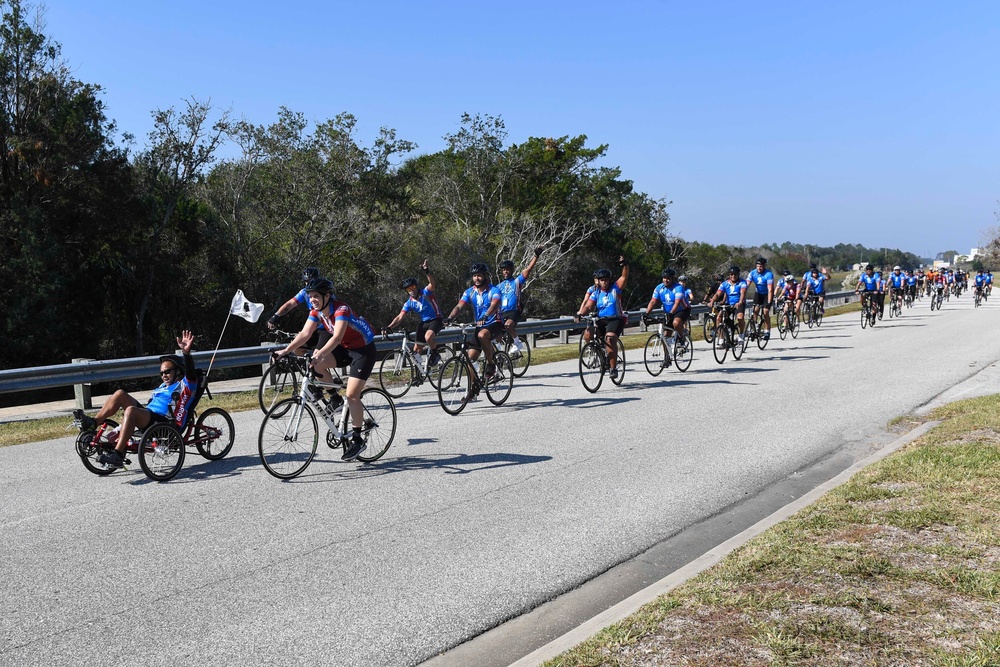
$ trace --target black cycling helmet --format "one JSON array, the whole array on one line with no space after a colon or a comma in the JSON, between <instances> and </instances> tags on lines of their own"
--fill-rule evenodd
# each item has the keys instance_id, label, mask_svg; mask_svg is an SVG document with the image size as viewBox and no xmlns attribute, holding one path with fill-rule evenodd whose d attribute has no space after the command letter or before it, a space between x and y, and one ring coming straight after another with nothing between
<instances>
[{"instance_id":1,"label":"black cycling helmet","mask_svg":"<svg viewBox=\"0 0 1000 667\"><path fill-rule=\"evenodd\" d=\"M409 277L401 281L400 286L402 289L407 290L411 287L417 286L418 282L415 277Z\"/></svg>"},{"instance_id":2,"label":"black cycling helmet","mask_svg":"<svg viewBox=\"0 0 1000 667\"><path fill-rule=\"evenodd\" d=\"M514 271L515 265L512 260L504 260L499 263L498 268L501 270L506 269Z\"/></svg>"},{"instance_id":3,"label":"black cycling helmet","mask_svg":"<svg viewBox=\"0 0 1000 667\"><path fill-rule=\"evenodd\" d=\"M302 272L302 282L308 283L313 280L320 277L320 270L316 267L306 267Z\"/></svg>"},{"instance_id":4,"label":"black cycling helmet","mask_svg":"<svg viewBox=\"0 0 1000 667\"><path fill-rule=\"evenodd\" d=\"M817 267L816 263L811 263L809 266L810 270L814 270L818 268Z\"/></svg>"},{"instance_id":5,"label":"black cycling helmet","mask_svg":"<svg viewBox=\"0 0 1000 667\"><path fill-rule=\"evenodd\" d=\"M604 268L596 270L593 277L600 279L606 279L610 280L612 276L611 270Z\"/></svg>"},{"instance_id":6,"label":"black cycling helmet","mask_svg":"<svg viewBox=\"0 0 1000 667\"><path fill-rule=\"evenodd\" d=\"M740 275L740 267L736 265L731 265L729 268L729 275Z\"/></svg>"},{"instance_id":7,"label":"black cycling helmet","mask_svg":"<svg viewBox=\"0 0 1000 667\"><path fill-rule=\"evenodd\" d=\"M767 261L766 258L762 257L758 257L756 260L756 264L766 265Z\"/></svg>"},{"instance_id":8,"label":"black cycling helmet","mask_svg":"<svg viewBox=\"0 0 1000 667\"><path fill-rule=\"evenodd\" d=\"M318 292L322 294L332 294L335 286L331 280L324 278L314 278L306 285L305 290L308 292Z\"/></svg>"},{"instance_id":9,"label":"black cycling helmet","mask_svg":"<svg viewBox=\"0 0 1000 667\"><path fill-rule=\"evenodd\" d=\"M479 274L488 275L489 273L489 269L487 264L481 262L472 264L469 271L471 275Z\"/></svg>"},{"instance_id":10,"label":"black cycling helmet","mask_svg":"<svg viewBox=\"0 0 1000 667\"><path fill-rule=\"evenodd\" d=\"M161 362L167 361L173 364L175 370L180 371L184 368L184 362L181 356L174 354L169 355L163 355L159 357L159 361Z\"/></svg>"},{"instance_id":11,"label":"black cycling helmet","mask_svg":"<svg viewBox=\"0 0 1000 667\"><path fill-rule=\"evenodd\" d=\"M782 275L786 277L788 277L792 275L790 271L786 269L782 271Z\"/></svg>"},{"instance_id":12,"label":"black cycling helmet","mask_svg":"<svg viewBox=\"0 0 1000 667\"><path fill-rule=\"evenodd\" d=\"M874 271L874 269L873 265L869 264L867 264L865 268L865 271L869 271L870 270Z\"/></svg>"},{"instance_id":13,"label":"black cycling helmet","mask_svg":"<svg viewBox=\"0 0 1000 667\"><path fill-rule=\"evenodd\" d=\"M675 270L671 268L665 268L661 273L661 278L668 278L675 279L677 274Z\"/></svg>"}]
</instances>

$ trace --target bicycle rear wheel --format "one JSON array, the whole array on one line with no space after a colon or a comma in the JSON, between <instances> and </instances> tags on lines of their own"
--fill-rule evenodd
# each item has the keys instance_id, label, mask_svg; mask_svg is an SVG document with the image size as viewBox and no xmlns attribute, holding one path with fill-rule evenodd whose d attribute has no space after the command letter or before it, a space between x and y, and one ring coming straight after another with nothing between
<instances>
[{"instance_id":1,"label":"bicycle rear wheel","mask_svg":"<svg viewBox=\"0 0 1000 667\"><path fill-rule=\"evenodd\" d=\"M667 351L659 333L654 333L648 338L644 348L644 364L647 371L651 376L658 376L663 370L666 364L667 355Z\"/></svg>"},{"instance_id":2,"label":"bicycle rear wheel","mask_svg":"<svg viewBox=\"0 0 1000 667\"><path fill-rule=\"evenodd\" d=\"M473 384L471 371L468 361L457 355L450 358L441 368L439 374L438 396L441 407L450 415L458 415L472 398Z\"/></svg>"},{"instance_id":3,"label":"bicycle rear wheel","mask_svg":"<svg viewBox=\"0 0 1000 667\"><path fill-rule=\"evenodd\" d=\"M417 371L413 364L410 356L397 349L383 358L379 370L379 385L391 398L400 398L406 394L417 378Z\"/></svg>"},{"instance_id":4,"label":"bicycle rear wheel","mask_svg":"<svg viewBox=\"0 0 1000 667\"><path fill-rule=\"evenodd\" d=\"M433 388L437 389L440 376L440 371L447 362L447 361L455 356L455 352L450 347L442 345L437 347L436 351L439 357L438 363L427 367L427 379Z\"/></svg>"},{"instance_id":5,"label":"bicycle rear wheel","mask_svg":"<svg viewBox=\"0 0 1000 667\"><path fill-rule=\"evenodd\" d=\"M619 387L623 382L626 370L625 349L622 341L619 337L617 340L617 356L616 360L617 376L612 376L612 383Z\"/></svg>"},{"instance_id":6,"label":"bicycle rear wheel","mask_svg":"<svg viewBox=\"0 0 1000 667\"><path fill-rule=\"evenodd\" d=\"M298 394L299 388L299 376L292 366L293 361L286 359L280 359L276 362L272 362L261 378L258 389L258 399L260 408L265 414L278 402L292 397Z\"/></svg>"},{"instance_id":7,"label":"bicycle rear wheel","mask_svg":"<svg viewBox=\"0 0 1000 667\"><path fill-rule=\"evenodd\" d=\"M167 481L173 478L181 469L185 455L185 443L179 431L172 424L158 423L147 426L138 446L138 455L141 468L149 478L158 481Z\"/></svg>"},{"instance_id":8,"label":"bicycle rear wheel","mask_svg":"<svg viewBox=\"0 0 1000 667\"><path fill-rule=\"evenodd\" d=\"M366 449L355 458L360 462L369 463L377 460L382 457L392 444L396 430L397 419L395 405L388 393L375 388L367 388L362 393L360 397L363 409L363 426L362 435L366 444Z\"/></svg>"},{"instance_id":9,"label":"bicycle rear wheel","mask_svg":"<svg viewBox=\"0 0 1000 667\"><path fill-rule=\"evenodd\" d=\"M690 334L685 334L681 342L675 338L673 349L674 362L677 369L682 372L688 370L693 359L693 346Z\"/></svg>"},{"instance_id":10,"label":"bicycle rear wheel","mask_svg":"<svg viewBox=\"0 0 1000 667\"><path fill-rule=\"evenodd\" d=\"M513 346L507 346L506 354L510 357L513 369L513 376L517 378L523 377L530 365L531 361L531 349L528 343L527 337L519 334L518 338L521 344L522 350L515 359Z\"/></svg>"},{"instance_id":11,"label":"bicycle rear wheel","mask_svg":"<svg viewBox=\"0 0 1000 667\"><path fill-rule=\"evenodd\" d=\"M319 437L319 431L317 419L311 407L303 402L298 396L278 403L269 411L261 425L258 436L258 452L262 463L267 472L280 479L292 479L304 471L315 456Z\"/></svg>"},{"instance_id":12,"label":"bicycle rear wheel","mask_svg":"<svg viewBox=\"0 0 1000 667\"><path fill-rule=\"evenodd\" d=\"M596 393L602 383L606 365L604 352L601 348L601 344L592 340L584 346L580 353L579 360L579 374L584 388L591 393Z\"/></svg>"},{"instance_id":13,"label":"bicycle rear wheel","mask_svg":"<svg viewBox=\"0 0 1000 667\"><path fill-rule=\"evenodd\" d=\"M506 353L500 352L494 352L494 359L495 370L493 376L485 381L485 390L487 398L491 403L498 406L503 404L511 393L515 376L512 361Z\"/></svg>"}]
</instances>

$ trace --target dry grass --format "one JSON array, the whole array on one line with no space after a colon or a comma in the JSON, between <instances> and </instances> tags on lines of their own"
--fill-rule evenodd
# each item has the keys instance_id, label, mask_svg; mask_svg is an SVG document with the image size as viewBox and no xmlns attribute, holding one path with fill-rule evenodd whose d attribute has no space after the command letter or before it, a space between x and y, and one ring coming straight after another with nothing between
<instances>
[{"instance_id":1,"label":"dry grass","mask_svg":"<svg viewBox=\"0 0 1000 667\"><path fill-rule=\"evenodd\" d=\"M569 652L547 663L548 667L575 665L675 665L682 666L799 665L1000 666L1000 395L963 401L939 409L931 417L945 422L904 449L865 470L820 501L741 547L724 561Z\"/></svg>"}]
</instances>

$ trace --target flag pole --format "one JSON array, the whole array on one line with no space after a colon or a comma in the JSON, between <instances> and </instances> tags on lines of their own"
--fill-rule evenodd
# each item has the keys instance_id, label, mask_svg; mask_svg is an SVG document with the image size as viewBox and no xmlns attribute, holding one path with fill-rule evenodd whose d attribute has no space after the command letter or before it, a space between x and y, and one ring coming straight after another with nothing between
<instances>
[{"instance_id":1,"label":"flag pole","mask_svg":"<svg viewBox=\"0 0 1000 667\"><path fill-rule=\"evenodd\" d=\"M214 363L215 358L225 332L228 322L232 318L232 313L230 312L224 324L223 329L216 346L214 351L207 371L206 372L206 380L210 372Z\"/></svg>"}]
</instances>

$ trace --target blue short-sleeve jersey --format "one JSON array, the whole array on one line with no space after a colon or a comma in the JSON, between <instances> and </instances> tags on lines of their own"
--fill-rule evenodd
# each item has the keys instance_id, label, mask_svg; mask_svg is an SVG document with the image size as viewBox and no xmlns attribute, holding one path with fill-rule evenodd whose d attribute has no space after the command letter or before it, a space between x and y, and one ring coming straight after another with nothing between
<instances>
[{"instance_id":1,"label":"blue short-sleeve jersey","mask_svg":"<svg viewBox=\"0 0 1000 667\"><path fill-rule=\"evenodd\" d=\"M179 402L187 407L193 399L197 384L190 381L185 377L173 383L163 383L154 390L145 408L153 413L164 416L169 416L169 408L174 392L180 393Z\"/></svg>"},{"instance_id":2,"label":"blue short-sleeve jersey","mask_svg":"<svg viewBox=\"0 0 1000 667\"><path fill-rule=\"evenodd\" d=\"M621 290L616 283L612 283L609 290L605 291L597 288L591 296L590 301L596 304L598 316L606 318L622 317L624 313L621 302Z\"/></svg>"},{"instance_id":3,"label":"blue short-sleeve jersey","mask_svg":"<svg viewBox=\"0 0 1000 667\"><path fill-rule=\"evenodd\" d=\"M521 293L526 280L522 274L518 274L509 279L502 281L498 286L501 296L501 304L500 308L501 312L517 310L521 310Z\"/></svg>"},{"instance_id":4,"label":"blue short-sleeve jersey","mask_svg":"<svg viewBox=\"0 0 1000 667\"><path fill-rule=\"evenodd\" d=\"M877 291L879 280L876 273L869 277L866 273L862 273L859 279L859 283L863 286L865 291Z\"/></svg>"},{"instance_id":5,"label":"blue short-sleeve jersey","mask_svg":"<svg viewBox=\"0 0 1000 667\"><path fill-rule=\"evenodd\" d=\"M813 277L810 271L803 276L802 285L808 285L810 292L819 295L825 294L825 286L826 276L820 273L815 277Z\"/></svg>"},{"instance_id":6,"label":"blue short-sleeve jersey","mask_svg":"<svg viewBox=\"0 0 1000 667\"><path fill-rule=\"evenodd\" d=\"M501 298L500 293L497 287L491 284L489 284L481 291L474 286L467 289L463 294L459 303L468 303L472 305L474 312L475 321L478 322L485 319L485 325L489 325L498 321L495 313L487 318L486 316L487 312L494 301L499 302Z\"/></svg>"},{"instance_id":7,"label":"blue short-sleeve jersey","mask_svg":"<svg viewBox=\"0 0 1000 667\"><path fill-rule=\"evenodd\" d=\"M912 286L916 285L917 279L913 276L911 275L906 277L906 281L907 285Z\"/></svg>"},{"instance_id":8,"label":"blue short-sleeve jersey","mask_svg":"<svg viewBox=\"0 0 1000 667\"><path fill-rule=\"evenodd\" d=\"M766 294L768 286L773 286L774 282L774 277L772 272L766 269L762 272L760 272L756 269L749 272L747 282L755 285L756 291L760 294Z\"/></svg>"},{"instance_id":9,"label":"blue short-sleeve jersey","mask_svg":"<svg viewBox=\"0 0 1000 667\"><path fill-rule=\"evenodd\" d=\"M993 281L993 279L992 274L986 274L985 276L985 280L987 285L991 285Z\"/></svg>"},{"instance_id":10,"label":"blue short-sleeve jersey","mask_svg":"<svg viewBox=\"0 0 1000 667\"><path fill-rule=\"evenodd\" d=\"M424 288L418 298L409 298L402 307L402 312L414 312L419 314L423 323L443 317L433 292L428 288Z\"/></svg>"},{"instance_id":11,"label":"blue short-sleeve jersey","mask_svg":"<svg viewBox=\"0 0 1000 667\"><path fill-rule=\"evenodd\" d=\"M741 290L745 290L748 286L746 281L741 280L736 283L726 280L721 283L718 289L718 291L726 295L728 305L734 305L740 302L740 298Z\"/></svg>"},{"instance_id":12,"label":"blue short-sleeve jersey","mask_svg":"<svg viewBox=\"0 0 1000 667\"><path fill-rule=\"evenodd\" d=\"M684 288L679 285L668 287L661 283L654 290L652 298L658 300L662 305L664 312L667 313L672 312L674 304L679 302L677 309L678 312L688 307L688 301Z\"/></svg>"},{"instance_id":13,"label":"blue short-sleeve jersey","mask_svg":"<svg viewBox=\"0 0 1000 667\"><path fill-rule=\"evenodd\" d=\"M893 287L897 289L903 287L906 280L905 276L901 273L898 274L894 272L889 275L888 283Z\"/></svg>"}]
</instances>

